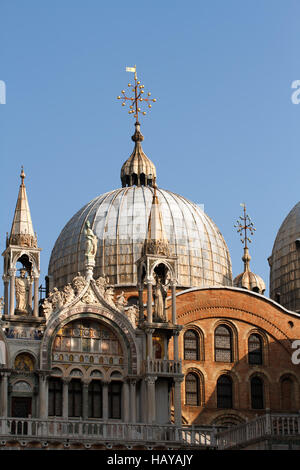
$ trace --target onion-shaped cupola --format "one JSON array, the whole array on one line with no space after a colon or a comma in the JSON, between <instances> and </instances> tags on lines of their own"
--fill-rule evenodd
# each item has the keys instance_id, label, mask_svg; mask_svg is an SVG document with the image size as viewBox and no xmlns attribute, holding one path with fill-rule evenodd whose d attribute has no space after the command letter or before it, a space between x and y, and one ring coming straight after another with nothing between
<instances>
[{"instance_id":1,"label":"onion-shaped cupola","mask_svg":"<svg viewBox=\"0 0 300 470\"><path fill-rule=\"evenodd\" d=\"M142 148L141 142L142 142L144 138L140 130L140 123L137 121L135 124L136 129L134 135L131 137L135 144L134 149L130 157L126 160L121 169L121 177L122 187L131 186L135 185L138 186L152 186L156 179L156 170L155 166L151 160L147 157Z\"/></svg>"},{"instance_id":2,"label":"onion-shaped cupola","mask_svg":"<svg viewBox=\"0 0 300 470\"><path fill-rule=\"evenodd\" d=\"M248 242L251 243L248 232L248 230L252 236L255 230L250 218L246 213L246 208L245 204L242 204L244 213L239 219L236 226L239 234L240 232L241 241L244 245L244 253L242 259L244 263L244 271L236 277L233 281L234 288L235 287L243 288L260 294L264 294L265 290L265 284L262 278L258 275L252 272L250 268L250 262L251 258L248 247Z\"/></svg>"}]
</instances>

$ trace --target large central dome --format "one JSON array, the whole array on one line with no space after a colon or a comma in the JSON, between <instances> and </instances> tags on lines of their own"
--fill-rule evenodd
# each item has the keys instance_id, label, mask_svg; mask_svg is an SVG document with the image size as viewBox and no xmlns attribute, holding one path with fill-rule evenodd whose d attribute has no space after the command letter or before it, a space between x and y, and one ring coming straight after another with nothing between
<instances>
[{"instance_id":1,"label":"large central dome","mask_svg":"<svg viewBox=\"0 0 300 470\"><path fill-rule=\"evenodd\" d=\"M122 167L121 174L122 188L104 194L94 199L76 213L63 229L53 248L49 265L49 274L51 281L51 286L61 288L73 279L77 272L84 272L85 260L85 238L84 229L86 221L89 221L92 229L98 238L98 244L94 277L107 275L111 284L122 286L132 286L137 284L137 275L136 262L142 255L144 245L147 234L148 224L156 181L156 170L154 165L143 152L141 145L143 138L139 128L139 123L136 123L136 130L132 139L135 143L134 151ZM232 285L231 261L228 249L222 235L214 223L199 206L180 196L169 191L157 188L156 192L160 208L165 234L169 242L170 255L178 257L178 287L221 286Z\"/></svg>"}]
</instances>

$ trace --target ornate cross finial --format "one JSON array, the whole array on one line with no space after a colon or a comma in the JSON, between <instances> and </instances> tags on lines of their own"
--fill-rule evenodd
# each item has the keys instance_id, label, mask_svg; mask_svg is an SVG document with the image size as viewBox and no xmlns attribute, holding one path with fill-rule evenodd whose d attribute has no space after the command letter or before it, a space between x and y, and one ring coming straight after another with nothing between
<instances>
[{"instance_id":1,"label":"ornate cross finial","mask_svg":"<svg viewBox=\"0 0 300 470\"><path fill-rule=\"evenodd\" d=\"M247 229L250 233L252 237L253 235L256 230L248 214L246 214L246 205L243 203L239 204L243 207L243 218L241 215L234 226L237 230L241 237L241 241L245 246L246 249L247 247L247 240L250 244L251 243L251 239L250 239L248 234L247 233Z\"/></svg>"},{"instance_id":2,"label":"ornate cross finial","mask_svg":"<svg viewBox=\"0 0 300 470\"><path fill-rule=\"evenodd\" d=\"M133 67L126 67L126 72L134 72L134 85L128 82L129 91L133 92L133 97L127 96L125 90L122 90L122 95L117 97L117 99L123 100L122 105L124 108L126 105L126 101L129 101L129 109L128 113L133 115L138 123L139 112L146 116L146 111L141 111L141 107L143 104L147 105L150 110L152 106L151 102L156 102L156 99L150 98L151 94L150 92L146 95L149 97L145 98L143 97L144 93L144 87L141 83L137 78L136 66Z\"/></svg>"},{"instance_id":3,"label":"ornate cross finial","mask_svg":"<svg viewBox=\"0 0 300 470\"><path fill-rule=\"evenodd\" d=\"M241 241L244 245L244 254L242 258L244 262L244 271L250 270L249 265L251 258L250 254L249 254L247 242L251 243L250 235L246 232L249 231L252 237L256 230L248 214L246 214L246 205L243 203L239 204L243 207L243 216L240 216L237 222L234 226L237 230L241 237Z\"/></svg>"},{"instance_id":4,"label":"ornate cross finial","mask_svg":"<svg viewBox=\"0 0 300 470\"><path fill-rule=\"evenodd\" d=\"M21 168L21 172L20 176L21 180L21 185L24 185L24 180L26 176L24 172L24 168L22 164Z\"/></svg>"}]
</instances>

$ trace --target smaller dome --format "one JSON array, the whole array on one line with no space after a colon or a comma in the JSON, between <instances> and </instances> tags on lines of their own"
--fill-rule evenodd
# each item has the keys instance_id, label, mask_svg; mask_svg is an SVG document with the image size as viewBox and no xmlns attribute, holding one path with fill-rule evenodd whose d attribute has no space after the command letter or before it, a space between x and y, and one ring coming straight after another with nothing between
<instances>
[{"instance_id":1,"label":"smaller dome","mask_svg":"<svg viewBox=\"0 0 300 470\"><path fill-rule=\"evenodd\" d=\"M135 122L136 129L134 134L131 139L135 142L135 146L133 151L130 157L126 160L121 169L121 177L122 187L131 186L135 185L138 186L152 186L156 179L156 170L155 166L151 160L147 157L142 148L141 143L144 138L140 131L140 126L139 122Z\"/></svg>"},{"instance_id":2,"label":"smaller dome","mask_svg":"<svg viewBox=\"0 0 300 470\"><path fill-rule=\"evenodd\" d=\"M247 245L244 248L244 254L242 258L244 265L244 272L238 275L233 281L233 286L236 287L242 288L256 292L260 294L264 294L266 288L265 283L261 277L250 270L250 262L251 258Z\"/></svg>"},{"instance_id":3,"label":"smaller dome","mask_svg":"<svg viewBox=\"0 0 300 470\"><path fill-rule=\"evenodd\" d=\"M264 294L266 288L265 283L262 278L258 275L250 271L245 271L237 276L234 280L233 283L234 287L237 287L242 288L256 292L260 294Z\"/></svg>"}]
</instances>

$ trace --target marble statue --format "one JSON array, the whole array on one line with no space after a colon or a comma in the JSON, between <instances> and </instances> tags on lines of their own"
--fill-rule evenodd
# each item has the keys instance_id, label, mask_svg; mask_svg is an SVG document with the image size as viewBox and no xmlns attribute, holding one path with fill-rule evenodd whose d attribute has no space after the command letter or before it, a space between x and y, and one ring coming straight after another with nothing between
<instances>
[{"instance_id":1,"label":"marble statue","mask_svg":"<svg viewBox=\"0 0 300 470\"><path fill-rule=\"evenodd\" d=\"M21 269L20 272L20 276L15 278L15 287L16 307L16 311L27 314L29 313L28 297L30 284L29 283L28 279L26 276L26 269Z\"/></svg>"},{"instance_id":2,"label":"marble statue","mask_svg":"<svg viewBox=\"0 0 300 470\"><path fill-rule=\"evenodd\" d=\"M163 284L159 276L156 273L155 278L155 285L153 286L154 308L154 320L160 322L165 322L167 321L165 309L165 300L167 293L167 286Z\"/></svg>"},{"instance_id":3,"label":"marble statue","mask_svg":"<svg viewBox=\"0 0 300 470\"><path fill-rule=\"evenodd\" d=\"M85 229L84 231L86 238L86 246L85 255L88 261L95 260L95 258L97 250L97 237L94 233L90 227L90 222L86 221L85 225Z\"/></svg>"}]
</instances>

